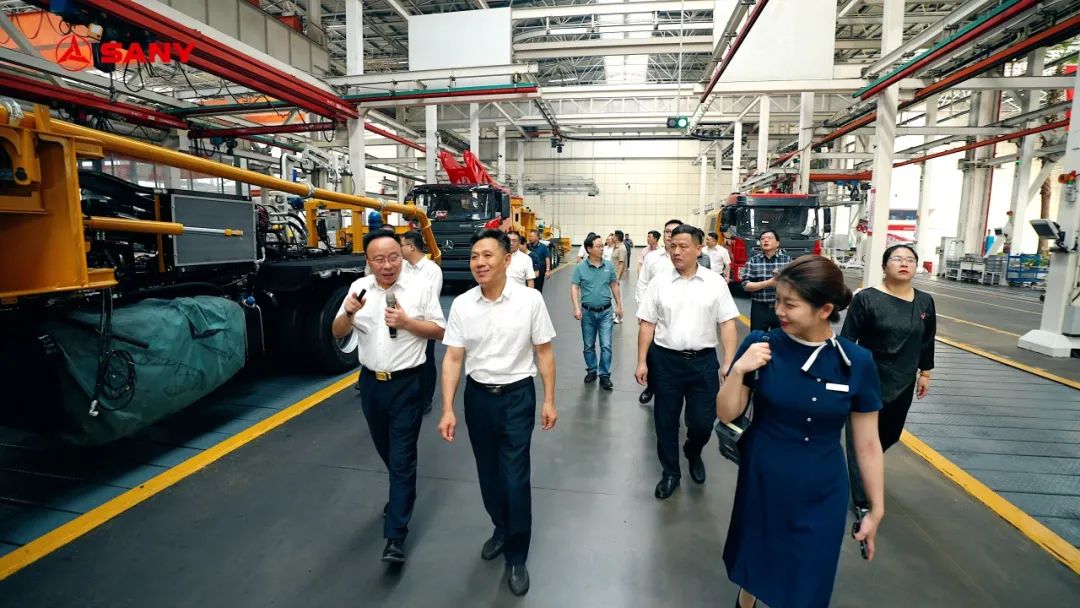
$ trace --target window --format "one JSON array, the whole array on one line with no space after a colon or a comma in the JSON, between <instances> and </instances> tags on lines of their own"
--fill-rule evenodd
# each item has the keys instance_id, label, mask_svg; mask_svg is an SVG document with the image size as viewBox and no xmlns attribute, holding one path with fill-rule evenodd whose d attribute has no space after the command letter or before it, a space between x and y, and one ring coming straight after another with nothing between
<instances>
[{"instance_id":1,"label":"window","mask_svg":"<svg viewBox=\"0 0 1080 608\"><path fill-rule=\"evenodd\" d=\"M738 209L737 217L736 230L739 235L744 237L755 238L764 230L775 230L782 241L791 238L816 239L818 230L817 223L817 209L806 207L743 207Z\"/></svg>"},{"instance_id":2,"label":"window","mask_svg":"<svg viewBox=\"0 0 1080 608\"><path fill-rule=\"evenodd\" d=\"M496 200L487 192L469 192L419 193L416 198L416 204L426 208L428 217L433 220L443 221L448 220L464 221L475 220L487 220L493 217L495 212L498 208Z\"/></svg>"}]
</instances>

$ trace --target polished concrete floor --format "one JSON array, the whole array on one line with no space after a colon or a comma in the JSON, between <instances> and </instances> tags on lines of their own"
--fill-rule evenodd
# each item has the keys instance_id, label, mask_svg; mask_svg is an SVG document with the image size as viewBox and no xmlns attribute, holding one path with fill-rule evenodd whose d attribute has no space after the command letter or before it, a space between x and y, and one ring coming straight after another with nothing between
<instances>
[{"instance_id":1,"label":"polished concrete floor","mask_svg":"<svg viewBox=\"0 0 1080 608\"><path fill-rule=\"evenodd\" d=\"M721 459L712 442L707 450L708 483L698 487L688 480L671 499L660 503L651 494L659 475L650 408L638 405L632 377L636 330L632 323L620 325L615 337L614 393L583 384L579 331L569 311L569 271L554 275L545 294L557 328L559 426L533 436L534 540L529 562L533 589L522 599L510 595L499 562L481 562L478 551L491 529L482 505L466 433L450 446L437 437L435 416L426 419L420 442L419 496L404 568L390 571L381 563L381 508L386 499L386 473L371 444L356 395L350 388L213 465L31 565L0 584L0 606L552 606L728 606L736 590L726 579L721 557L737 469ZM1080 594L1078 577L900 445L887 455L887 515L879 539L879 559L863 563L852 540L844 541L833 606L957 606L1072 605Z\"/></svg>"}]
</instances>

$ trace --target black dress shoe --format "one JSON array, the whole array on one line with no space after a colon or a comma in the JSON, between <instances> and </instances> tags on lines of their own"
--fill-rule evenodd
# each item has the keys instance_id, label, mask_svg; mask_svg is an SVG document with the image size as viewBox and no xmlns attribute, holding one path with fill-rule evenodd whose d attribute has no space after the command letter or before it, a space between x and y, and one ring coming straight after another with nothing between
<instances>
[{"instance_id":1,"label":"black dress shoe","mask_svg":"<svg viewBox=\"0 0 1080 608\"><path fill-rule=\"evenodd\" d=\"M650 390L646 389L640 393L639 398L639 403L646 404L650 402L653 398L653 394Z\"/></svg>"},{"instance_id":2,"label":"black dress shoe","mask_svg":"<svg viewBox=\"0 0 1080 608\"><path fill-rule=\"evenodd\" d=\"M481 555L482 559L490 561L502 554L504 549L505 539L501 537L492 536L483 544Z\"/></svg>"},{"instance_id":3,"label":"black dress shoe","mask_svg":"<svg viewBox=\"0 0 1080 608\"><path fill-rule=\"evenodd\" d=\"M391 564L404 564L406 560L404 549L404 541L392 539L388 539L382 555L382 561Z\"/></svg>"},{"instance_id":4,"label":"black dress shoe","mask_svg":"<svg viewBox=\"0 0 1080 608\"><path fill-rule=\"evenodd\" d=\"M597 380L597 372L591 371L586 374L584 381L586 383L591 383Z\"/></svg>"},{"instance_id":5,"label":"black dress shoe","mask_svg":"<svg viewBox=\"0 0 1080 608\"><path fill-rule=\"evenodd\" d=\"M664 476L657 485L655 489L655 497L662 500L671 496L675 490L679 485L678 479L671 477Z\"/></svg>"},{"instance_id":6,"label":"black dress shoe","mask_svg":"<svg viewBox=\"0 0 1080 608\"><path fill-rule=\"evenodd\" d=\"M614 386L609 376L600 376L599 381L600 387L605 390L612 391Z\"/></svg>"},{"instance_id":7,"label":"black dress shoe","mask_svg":"<svg viewBox=\"0 0 1080 608\"><path fill-rule=\"evenodd\" d=\"M689 462L690 476L695 483L702 484L706 481L706 470L701 456L700 454L694 457L687 456Z\"/></svg>"},{"instance_id":8,"label":"black dress shoe","mask_svg":"<svg viewBox=\"0 0 1080 608\"><path fill-rule=\"evenodd\" d=\"M528 592L530 583L528 571L523 563L518 565L513 565L508 567L507 576L508 585L511 591L514 595L521 596Z\"/></svg>"}]
</instances>

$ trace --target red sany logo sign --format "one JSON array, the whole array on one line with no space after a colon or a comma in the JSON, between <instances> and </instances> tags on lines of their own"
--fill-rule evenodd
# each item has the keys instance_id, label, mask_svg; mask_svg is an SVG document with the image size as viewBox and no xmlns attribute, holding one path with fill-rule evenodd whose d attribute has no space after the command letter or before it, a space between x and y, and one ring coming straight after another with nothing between
<instances>
[{"instance_id":1,"label":"red sany logo sign","mask_svg":"<svg viewBox=\"0 0 1080 608\"><path fill-rule=\"evenodd\" d=\"M144 45L137 43L124 44L114 41L100 44L100 60L101 64L124 65L130 64L171 63L175 60L183 63L187 63L195 44L182 44L174 42L155 42ZM70 71L79 71L93 66L92 48L90 40L77 34L70 34L60 39L56 47L56 60L59 65Z\"/></svg>"}]
</instances>

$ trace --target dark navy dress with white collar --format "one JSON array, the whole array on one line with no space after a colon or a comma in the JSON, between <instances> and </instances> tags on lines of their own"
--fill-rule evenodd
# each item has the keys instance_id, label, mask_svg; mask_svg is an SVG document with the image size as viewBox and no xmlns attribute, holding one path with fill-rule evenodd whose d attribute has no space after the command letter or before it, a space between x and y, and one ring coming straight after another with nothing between
<instances>
[{"instance_id":1,"label":"dark navy dress with white collar","mask_svg":"<svg viewBox=\"0 0 1080 608\"><path fill-rule=\"evenodd\" d=\"M772 360L760 370L756 380L749 374L744 381L753 391L753 421L740 442L741 455L737 490L723 557L731 580L773 608L821 608L829 605L845 529L849 492L844 453L840 443L840 434L851 412L872 412L881 409L880 386L873 358L867 350L842 337L816 345L795 340L779 328L768 332ZM751 344L763 340L767 332L754 331L745 339L734 358L738 360Z\"/></svg>"}]
</instances>

